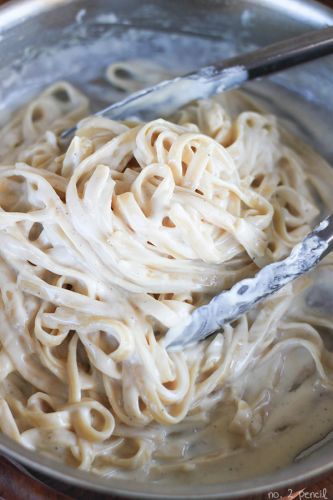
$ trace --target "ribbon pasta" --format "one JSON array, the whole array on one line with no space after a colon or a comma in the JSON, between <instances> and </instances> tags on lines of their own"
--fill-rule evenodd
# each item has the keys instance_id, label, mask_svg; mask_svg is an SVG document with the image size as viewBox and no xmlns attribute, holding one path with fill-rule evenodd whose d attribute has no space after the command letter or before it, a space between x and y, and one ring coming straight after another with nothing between
<instances>
[{"instance_id":1,"label":"ribbon pasta","mask_svg":"<svg viewBox=\"0 0 333 500\"><path fill-rule=\"evenodd\" d=\"M65 152L59 141L60 132L88 114L88 100L68 83L59 82L49 88L19 112L0 132L0 273L1 304L0 349L0 427L3 433L28 447L75 466L104 474L141 469L143 475L166 460L165 442L172 431L209 420L210 410L218 405L235 404L229 432L242 435L244 447L262 429L265 404L247 398L239 382L252 367L291 349L296 341L308 351L320 379L327 380L327 356L313 318L306 323L302 318L285 321L298 288L291 285L255 311L224 328L224 333L181 352L166 352L161 341L166 330L221 290L250 275L267 262L283 258L310 229L319 212L312 195L304 159L283 140L274 117L250 110L231 115L225 97L193 103L170 120L157 119L148 123L116 122L100 117L85 117ZM178 467L187 467L187 454L175 446L168 453ZM218 459L207 452L191 458L192 466Z\"/></svg>"}]
</instances>

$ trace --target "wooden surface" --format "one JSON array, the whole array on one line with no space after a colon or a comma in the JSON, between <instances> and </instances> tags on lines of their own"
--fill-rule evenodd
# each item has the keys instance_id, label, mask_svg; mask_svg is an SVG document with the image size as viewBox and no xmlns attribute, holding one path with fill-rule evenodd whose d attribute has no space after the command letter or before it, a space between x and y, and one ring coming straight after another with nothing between
<instances>
[{"instance_id":1,"label":"wooden surface","mask_svg":"<svg viewBox=\"0 0 333 500\"><path fill-rule=\"evenodd\" d=\"M78 499L83 500L120 500L120 497L105 495L101 495L65 484L41 475L37 475L32 471L26 471L23 467L15 465L4 457L0 457L0 499L9 500L74 500ZM272 492L255 497L251 496L244 497L245 500L269 500L270 498L291 500L298 498L305 499L312 498L329 500L333 499L333 473L309 485L299 485L291 487L284 491L276 492ZM333 8L333 0L322 0L323 3ZM6 3L6 0L0 0L0 4Z\"/></svg>"}]
</instances>

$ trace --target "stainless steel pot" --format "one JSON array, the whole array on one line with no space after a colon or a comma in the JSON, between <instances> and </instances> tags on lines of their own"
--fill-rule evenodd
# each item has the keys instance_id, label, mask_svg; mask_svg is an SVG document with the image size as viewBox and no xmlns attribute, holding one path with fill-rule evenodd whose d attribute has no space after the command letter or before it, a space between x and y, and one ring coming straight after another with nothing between
<instances>
[{"instance_id":1,"label":"stainless steel pot","mask_svg":"<svg viewBox=\"0 0 333 500\"><path fill-rule=\"evenodd\" d=\"M0 122L6 120L8 110L23 102L45 85L62 78L72 81L90 95L95 109L108 102L108 90L103 80L105 67L112 61L133 58L151 58L180 73L228 56L234 53L248 50L315 27L333 24L333 12L311 0L70 0L26 0L21 2L12 2L0 9ZM24 449L4 436L0 436L0 451L30 467L61 480L98 491L143 498L179 498L188 499L231 498L268 491L274 492L278 489L297 482L301 484L333 469L333 440L305 458L271 474L244 481L192 487L186 484L179 486L153 484L107 479L73 469ZM272 109L307 142L311 144L332 162L333 158L333 142L331 138L333 129L333 59L329 57L277 76L268 81L247 85L247 91L267 101L266 105Z\"/></svg>"}]
</instances>

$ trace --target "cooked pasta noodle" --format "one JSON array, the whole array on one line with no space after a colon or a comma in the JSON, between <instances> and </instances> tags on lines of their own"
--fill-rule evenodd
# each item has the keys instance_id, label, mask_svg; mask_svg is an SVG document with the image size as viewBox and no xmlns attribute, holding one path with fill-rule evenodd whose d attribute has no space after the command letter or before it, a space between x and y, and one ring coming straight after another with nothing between
<instances>
[{"instance_id":1,"label":"cooked pasta noodle","mask_svg":"<svg viewBox=\"0 0 333 500\"><path fill-rule=\"evenodd\" d=\"M0 257L1 318L0 339L0 425L1 431L25 446L81 468L107 475L125 475L139 471L142 478L157 471L191 470L199 464L213 464L248 447L265 432L274 389L283 383L285 359L292 355L303 360L290 376L285 392L305 372L329 392L332 358L317 330L330 323L311 310L296 306L308 278L289 286L254 311L228 326L216 336L180 352L167 352L162 344L165 332L209 298L269 262L283 258L310 229L319 213L320 180L311 183L311 165L323 161L292 146L277 125L276 117L251 110L239 110L246 101L237 94L193 103L169 120L157 119L148 123L120 122L92 116L83 119L74 138L64 151L59 138L60 132L88 114L88 100L68 83L61 82L53 85L20 111L2 130L0 138ZM223 414L224 444L202 444L211 423ZM255 384L247 377L258 372ZM328 258L322 266L330 267Z\"/></svg>"}]
</instances>

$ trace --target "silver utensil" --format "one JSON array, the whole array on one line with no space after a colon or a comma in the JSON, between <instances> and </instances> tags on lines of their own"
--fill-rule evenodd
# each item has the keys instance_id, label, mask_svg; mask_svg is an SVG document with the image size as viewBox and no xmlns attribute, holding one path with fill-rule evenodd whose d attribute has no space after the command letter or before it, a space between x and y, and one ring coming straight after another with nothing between
<instances>
[{"instance_id":1,"label":"silver utensil","mask_svg":"<svg viewBox=\"0 0 333 500\"><path fill-rule=\"evenodd\" d=\"M184 346L195 343L205 338L223 327L223 324L230 322L248 311L264 299L275 293L288 283L309 271L333 249L333 214L326 218L310 233L299 243L295 246L288 257L281 261L270 264L261 269L254 277L242 280L237 283L229 290L214 297L208 304L195 309L190 318L185 324L180 324L169 329L164 339L164 344L169 350L178 349Z\"/></svg>"},{"instance_id":2,"label":"silver utensil","mask_svg":"<svg viewBox=\"0 0 333 500\"><path fill-rule=\"evenodd\" d=\"M312 445L304 449L300 452L297 455L294 459L294 462L298 462L311 455L315 452L319 450L326 444L330 442L333 442L333 431L329 431L325 436L317 441Z\"/></svg>"},{"instance_id":3,"label":"silver utensil","mask_svg":"<svg viewBox=\"0 0 333 500\"><path fill-rule=\"evenodd\" d=\"M96 116L103 116L114 119L136 118L146 121L162 116L169 115L173 112L189 102L197 99L209 97L218 93L238 87L247 81L268 75L329 54L333 52L333 26L309 32L268 46L254 51L236 56L186 75L162 82L150 87L132 94L123 100L115 103L96 113ZM63 140L71 137L77 128L76 126L64 131L61 136Z\"/></svg>"}]
</instances>

